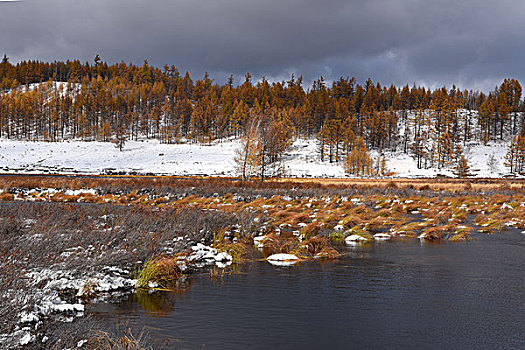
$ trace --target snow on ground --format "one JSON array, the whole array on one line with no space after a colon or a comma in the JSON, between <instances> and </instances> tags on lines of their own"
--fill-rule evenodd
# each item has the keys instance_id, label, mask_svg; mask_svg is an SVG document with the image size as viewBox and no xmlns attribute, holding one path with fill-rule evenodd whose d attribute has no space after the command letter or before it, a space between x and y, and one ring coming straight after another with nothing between
<instances>
[{"instance_id":1,"label":"snow on ground","mask_svg":"<svg viewBox=\"0 0 525 350\"><path fill-rule=\"evenodd\" d=\"M31 173L44 172L71 173L76 172L92 174L104 173L109 171L116 172L127 172L182 175L230 175L234 173L234 163L233 159L237 142L231 142L217 143L210 146L191 144L180 144L172 145L162 144L155 140L142 141L130 141L126 143L123 151L119 151L112 143L71 141L67 142L29 142L0 140L0 167L2 172L14 172Z\"/></svg>"},{"instance_id":2,"label":"snow on ground","mask_svg":"<svg viewBox=\"0 0 525 350\"><path fill-rule=\"evenodd\" d=\"M480 177L498 177L509 173L509 169L504 164L504 159L509 147L509 143L489 143L487 146L479 145L465 149L466 158L469 160L469 164L473 173ZM494 164L490 165L490 158L493 158Z\"/></svg>"},{"instance_id":3,"label":"snow on ground","mask_svg":"<svg viewBox=\"0 0 525 350\"><path fill-rule=\"evenodd\" d=\"M486 145L472 144L464 146L464 152L469 164L471 174L476 177L500 177L509 173L509 169L504 166L504 158L508 150L509 143L503 142L491 142ZM387 169L395 173L394 177L434 177L438 175L444 175L454 177L454 173L452 168L447 168L439 169L435 168L423 169L417 169L417 163L415 159L408 154L401 152L385 152Z\"/></svg>"},{"instance_id":4,"label":"snow on ground","mask_svg":"<svg viewBox=\"0 0 525 350\"><path fill-rule=\"evenodd\" d=\"M316 140L307 140L299 139L294 142L289 151L285 153L284 160L286 175L294 177L345 177L345 173L343 168L342 163L329 163L327 159L323 162L320 161L320 157Z\"/></svg>"},{"instance_id":5,"label":"snow on ground","mask_svg":"<svg viewBox=\"0 0 525 350\"><path fill-rule=\"evenodd\" d=\"M24 93L32 91L36 89L42 92L52 93L57 90L59 96L64 97L66 93L68 87L68 83L66 82L49 81L44 83L34 83L27 85L23 85L15 89ZM78 83L69 83L70 90L78 91L82 88L82 84ZM6 93L10 93L13 91L11 90Z\"/></svg>"},{"instance_id":6,"label":"snow on ground","mask_svg":"<svg viewBox=\"0 0 525 350\"><path fill-rule=\"evenodd\" d=\"M74 173L95 174L123 172L132 174L189 175L237 176L234 160L235 151L239 146L239 140L231 140L204 145L188 143L174 144L162 144L156 140L130 141L126 143L123 151L119 151L112 143L72 141L58 142L36 142L0 140L0 172L7 173ZM346 177L341 163L321 162L316 141L300 139L294 142L284 157L284 164L287 175L293 177ZM504 157L508 147L508 143L492 143L486 146L480 145L466 145L465 152L474 175L480 177L499 177L508 171L504 166ZM415 160L409 155L399 152L386 152L387 168L395 173L394 177L432 177L439 174L453 176L452 169L417 169ZM373 157L378 155L372 151ZM491 166L490 158L494 159Z\"/></svg>"}]
</instances>

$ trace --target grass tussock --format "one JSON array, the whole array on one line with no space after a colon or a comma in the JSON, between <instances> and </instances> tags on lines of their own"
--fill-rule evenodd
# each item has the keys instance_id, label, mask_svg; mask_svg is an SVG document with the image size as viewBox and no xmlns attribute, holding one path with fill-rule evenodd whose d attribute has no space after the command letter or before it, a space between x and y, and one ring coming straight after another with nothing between
<instances>
[{"instance_id":1,"label":"grass tussock","mask_svg":"<svg viewBox=\"0 0 525 350\"><path fill-rule=\"evenodd\" d=\"M335 231L331 233L330 232L329 238L331 241L337 244L342 244L345 237L345 234L341 231Z\"/></svg>"},{"instance_id":2,"label":"grass tussock","mask_svg":"<svg viewBox=\"0 0 525 350\"><path fill-rule=\"evenodd\" d=\"M271 234L266 236L262 243L264 244L263 252L267 256L274 254L281 253L292 253L298 251L300 243L297 237Z\"/></svg>"},{"instance_id":3,"label":"grass tussock","mask_svg":"<svg viewBox=\"0 0 525 350\"><path fill-rule=\"evenodd\" d=\"M448 226L435 226L433 227L428 228L422 232L424 239L431 241L437 241L442 239L443 238L447 237L448 233L450 233L452 229Z\"/></svg>"},{"instance_id":4,"label":"grass tussock","mask_svg":"<svg viewBox=\"0 0 525 350\"><path fill-rule=\"evenodd\" d=\"M239 264L249 258L252 251L251 245L243 240L241 242L235 243L229 242L225 242L214 244L214 248L221 252L225 252L232 256L232 264Z\"/></svg>"},{"instance_id":5,"label":"grass tussock","mask_svg":"<svg viewBox=\"0 0 525 350\"><path fill-rule=\"evenodd\" d=\"M353 227L346 232L346 235L358 235L367 239L367 240L371 240L373 238L371 233L364 228L358 225Z\"/></svg>"},{"instance_id":6,"label":"grass tussock","mask_svg":"<svg viewBox=\"0 0 525 350\"><path fill-rule=\"evenodd\" d=\"M151 288L161 290L170 290L174 288L182 274L181 270L177 264L177 258L172 258L163 257L155 259L146 262L143 268L140 272L138 276L136 287L146 289Z\"/></svg>"},{"instance_id":7,"label":"grass tussock","mask_svg":"<svg viewBox=\"0 0 525 350\"><path fill-rule=\"evenodd\" d=\"M340 253L333 246L334 238L330 237L318 235L301 242L295 236L288 236L268 235L264 241L264 247L263 251L266 256L279 253L284 253L293 254L302 259L323 258L333 259L339 257ZM343 234L341 233L340 243L342 240Z\"/></svg>"},{"instance_id":8,"label":"grass tussock","mask_svg":"<svg viewBox=\"0 0 525 350\"><path fill-rule=\"evenodd\" d=\"M473 229L472 227L462 226L463 227L456 228L456 230L453 235L448 239L451 241L457 242L461 241L465 241L469 239Z\"/></svg>"},{"instance_id":9,"label":"grass tussock","mask_svg":"<svg viewBox=\"0 0 525 350\"><path fill-rule=\"evenodd\" d=\"M327 228L325 223L317 221L308 224L302 228L299 232L300 232L301 236L307 239L315 236L320 234Z\"/></svg>"},{"instance_id":10,"label":"grass tussock","mask_svg":"<svg viewBox=\"0 0 525 350\"><path fill-rule=\"evenodd\" d=\"M2 192L4 193L0 193L0 201L13 201L14 199L14 195L10 193L6 192Z\"/></svg>"},{"instance_id":11,"label":"grass tussock","mask_svg":"<svg viewBox=\"0 0 525 350\"><path fill-rule=\"evenodd\" d=\"M407 237L416 237L421 230L432 225L429 221L424 222L420 222L416 221L405 223L407 222L401 221L391 227L390 231L399 235L403 235Z\"/></svg>"},{"instance_id":12,"label":"grass tussock","mask_svg":"<svg viewBox=\"0 0 525 350\"><path fill-rule=\"evenodd\" d=\"M120 337L114 336L106 332L98 331L93 337L88 340L87 344L87 349L94 350L150 350L154 349L150 347L146 347L143 343L145 343L145 336L143 332L136 339L130 331L126 332L126 334Z\"/></svg>"},{"instance_id":13,"label":"grass tussock","mask_svg":"<svg viewBox=\"0 0 525 350\"><path fill-rule=\"evenodd\" d=\"M315 258L321 258L334 259L339 257L340 253L333 247L331 242L329 238L324 236L316 236L309 239L304 242L301 248L308 254Z\"/></svg>"}]
</instances>

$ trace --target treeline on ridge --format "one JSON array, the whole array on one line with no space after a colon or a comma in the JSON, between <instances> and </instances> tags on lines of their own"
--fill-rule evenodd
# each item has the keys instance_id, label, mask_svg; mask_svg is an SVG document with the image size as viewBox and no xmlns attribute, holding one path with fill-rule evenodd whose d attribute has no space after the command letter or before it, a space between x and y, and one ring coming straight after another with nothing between
<instances>
[{"instance_id":1,"label":"treeline on ridge","mask_svg":"<svg viewBox=\"0 0 525 350\"><path fill-rule=\"evenodd\" d=\"M183 139L205 143L226 138L243 136L257 118L257 125L272 125L266 129L282 133L281 142L288 143L295 137L318 138L321 159L332 162L348 159L355 148L375 149L380 151L401 149L417 158L418 167L445 167L459 160L462 145L472 141L479 142L508 139L521 134L523 113L522 90L520 83L514 79L506 79L490 93L443 87L435 90L414 86L383 86L368 79L362 86L353 78L342 78L329 84L321 77L307 89L303 86L302 77L271 83L265 79L254 82L248 72L242 84L235 85L232 76L223 85L213 81L207 73L195 82L187 72L182 75L174 66L154 67L145 61L143 65L120 63L109 65L97 56L93 63L82 63L78 60L47 63L35 61L25 61L12 65L6 55L0 65L0 137L9 139L58 141L71 138L103 141L151 138L173 144Z\"/></svg>"}]
</instances>

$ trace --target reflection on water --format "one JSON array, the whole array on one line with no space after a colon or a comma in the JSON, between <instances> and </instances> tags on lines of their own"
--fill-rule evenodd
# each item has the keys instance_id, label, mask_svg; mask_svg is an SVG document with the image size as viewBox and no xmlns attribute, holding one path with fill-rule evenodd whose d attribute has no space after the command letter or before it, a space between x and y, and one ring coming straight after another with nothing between
<instances>
[{"instance_id":1,"label":"reflection on water","mask_svg":"<svg viewBox=\"0 0 525 350\"><path fill-rule=\"evenodd\" d=\"M174 310L174 300L170 296L166 296L167 292L163 292L149 293L145 291L138 291L135 295L131 297L131 302L139 304L146 313L150 316L164 316L170 312Z\"/></svg>"},{"instance_id":2,"label":"reflection on water","mask_svg":"<svg viewBox=\"0 0 525 350\"><path fill-rule=\"evenodd\" d=\"M210 279L209 275L196 276L192 287L184 293L137 294L115 305L99 305L96 310L107 323L123 323L137 330L146 327L153 343L169 342L164 348L187 349L294 349L401 348L469 349L524 348L525 309L523 301L525 296L525 236L516 231L491 236L484 235L465 243L428 244L413 240L402 242L388 242L348 248L348 257L332 262L308 262L292 267L282 268L274 267L263 261L256 261L243 267L243 273L227 275L220 279Z\"/></svg>"},{"instance_id":3,"label":"reflection on water","mask_svg":"<svg viewBox=\"0 0 525 350\"><path fill-rule=\"evenodd\" d=\"M141 306L142 310L144 310L148 316L155 317L165 316L174 310L175 299L172 295L180 295L188 293L191 289L195 279L186 279L180 282L168 292L156 292L152 290L151 291L139 290L134 294L129 297L129 302L133 304L137 304Z\"/></svg>"}]
</instances>

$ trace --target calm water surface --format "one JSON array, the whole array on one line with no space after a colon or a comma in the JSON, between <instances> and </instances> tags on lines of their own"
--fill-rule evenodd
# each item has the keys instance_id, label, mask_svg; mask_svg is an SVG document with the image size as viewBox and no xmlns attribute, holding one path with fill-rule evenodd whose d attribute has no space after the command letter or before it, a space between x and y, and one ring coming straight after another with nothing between
<instances>
[{"instance_id":1,"label":"calm water surface","mask_svg":"<svg viewBox=\"0 0 525 350\"><path fill-rule=\"evenodd\" d=\"M214 282L206 275L196 277L185 293L144 294L131 296L117 304L94 305L95 312L107 323L137 330L146 329L151 341L165 349L451 349L525 349L525 236L517 231L495 235L479 235L472 241L464 243L425 244L418 241L389 242L351 249L350 257L329 263L307 262L294 267L276 268L263 261L250 263L243 273L226 277L222 282Z\"/></svg>"}]
</instances>

